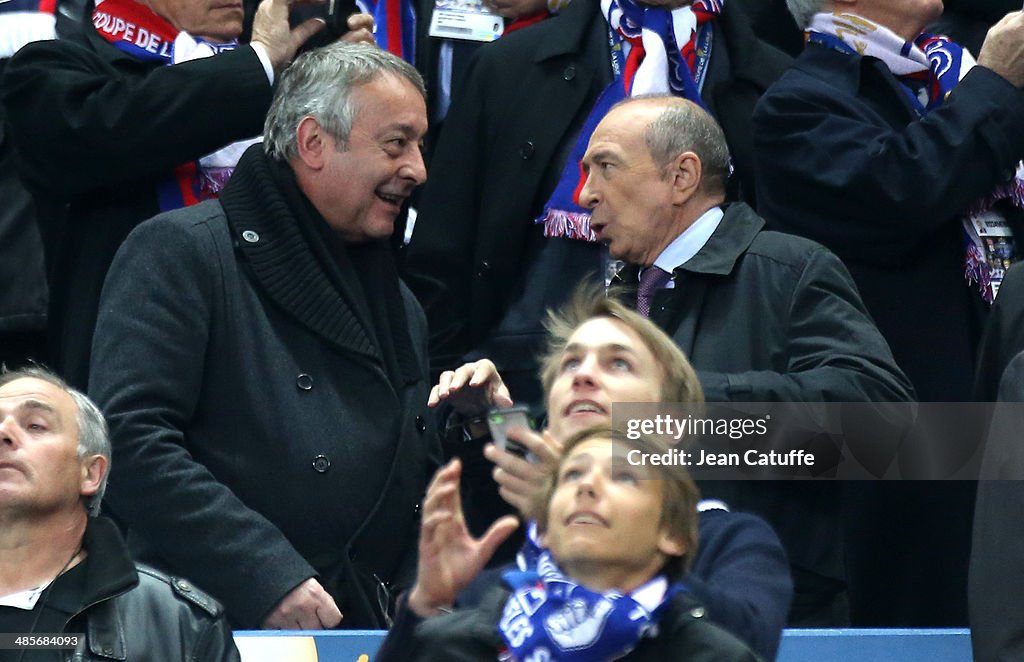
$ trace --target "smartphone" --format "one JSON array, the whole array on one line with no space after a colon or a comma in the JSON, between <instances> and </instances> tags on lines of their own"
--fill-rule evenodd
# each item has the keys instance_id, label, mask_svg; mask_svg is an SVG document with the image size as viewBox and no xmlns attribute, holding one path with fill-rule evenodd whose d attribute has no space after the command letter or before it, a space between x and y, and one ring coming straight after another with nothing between
<instances>
[{"instance_id":1,"label":"smartphone","mask_svg":"<svg viewBox=\"0 0 1024 662\"><path fill-rule=\"evenodd\" d=\"M513 428L520 427L528 429L532 429L528 415L528 408L524 406L516 406L509 408L495 408L488 413L487 420L493 443L501 449L529 460L527 449L518 442L508 438L507 431Z\"/></svg>"}]
</instances>

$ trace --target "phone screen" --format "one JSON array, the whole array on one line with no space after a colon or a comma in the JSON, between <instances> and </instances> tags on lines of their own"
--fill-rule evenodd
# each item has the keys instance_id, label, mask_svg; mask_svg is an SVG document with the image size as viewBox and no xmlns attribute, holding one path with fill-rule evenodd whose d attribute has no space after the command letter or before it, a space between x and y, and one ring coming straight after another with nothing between
<instances>
[{"instance_id":1,"label":"phone screen","mask_svg":"<svg viewBox=\"0 0 1024 662\"><path fill-rule=\"evenodd\" d=\"M530 421L528 416L526 407L521 406L504 409L493 409L488 413L487 420L493 442L496 446L513 454L526 458L528 454L527 450L519 443L508 438L507 433L509 429L520 427L522 428L531 429Z\"/></svg>"}]
</instances>

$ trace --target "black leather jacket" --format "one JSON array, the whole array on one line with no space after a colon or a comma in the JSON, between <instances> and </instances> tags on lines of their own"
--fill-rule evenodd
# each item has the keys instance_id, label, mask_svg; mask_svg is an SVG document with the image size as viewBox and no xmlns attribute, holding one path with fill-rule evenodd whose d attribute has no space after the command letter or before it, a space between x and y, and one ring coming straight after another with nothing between
<instances>
[{"instance_id":1,"label":"black leather jacket","mask_svg":"<svg viewBox=\"0 0 1024 662\"><path fill-rule=\"evenodd\" d=\"M133 562L115 525L105 518L94 518L89 521L82 545L87 550L85 586L81 608L65 625L64 632L86 634L75 650L67 652L67 662L141 661L154 662L167 661L238 662L240 658L222 608L216 601L184 580L174 578Z\"/></svg>"}]
</instances>

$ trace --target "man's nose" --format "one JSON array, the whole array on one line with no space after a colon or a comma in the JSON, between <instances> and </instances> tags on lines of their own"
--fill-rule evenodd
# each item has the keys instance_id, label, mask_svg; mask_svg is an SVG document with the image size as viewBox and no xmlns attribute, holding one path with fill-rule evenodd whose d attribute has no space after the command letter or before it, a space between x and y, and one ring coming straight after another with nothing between
<instances>
[{"instance_id":1,"label":"man's nose","mask_svg":"<svg viewBox=\"0 0 1024 662\"><path fill-rule=\"evenodd\" d=\"M579 206L588 209L593 209L597 204L599 199L596 187L593 183L593 177L588 174L584 174L585 180L583 185L578 194L576 202Z\"/></svg>"},{"instance_id":2,"label":"man's nose","mask_svg":"<svg viewBox=\"0 0 1024 662\"><path fill-rule=\"evenodd\" d=\"M592 467L584 472L577 482L577 495L586 495L590 497L596 497L599 492L601 479L596 468Z\"/></svg>"},{"instance_id":3,"label":"man's nose","mask_svg":"<svg viewBox=\"0 0 1024 662\"><path fill-rule=\"evenodd\" d=\"M417 148L412 151L409 162L405 165L401 174L406 178L412 180L417 186L423 184L427 179L427 172L421 149Z\"/></svg>"},{"instance_id":4,"label":"man's nose","mask_svg":"<svg viewBox=\"0 0 1024 662\"><path fill-rule=\"evenodd\" d=\"M12 443L14 439L13 431L16 424L13 416L8 415L0 418L0 443Z\"/></svg>"},{"instance_id":5,"label":"man's nose","mask_svg":"<svg viewBox=\"0 0 1024 662\"><path fill-rule=\"evenodd\" d=\"M575 371L573 377L573 384L591 384L595 383L595 379L597 368L597 358L592 355L587 355L581 359L579 365Z\"/></svg>"}]
</instances>

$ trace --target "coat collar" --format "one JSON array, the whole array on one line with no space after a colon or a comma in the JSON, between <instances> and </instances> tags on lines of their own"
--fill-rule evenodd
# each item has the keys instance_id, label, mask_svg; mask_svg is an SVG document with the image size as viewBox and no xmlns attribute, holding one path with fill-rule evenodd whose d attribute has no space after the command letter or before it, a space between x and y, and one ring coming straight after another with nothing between
<instances>
[{"instance_id":1,"label":"coat collar","mask_svg":"<svg viewBox=\"0 0 1024 662\"><path fill-rule=\"evenodd\" d=\"M701 250L689 260L674 271L703 274L726 275L732 271L738 258L745 253L756 236L766 223L745 203L737 202L724 206L725 214L718 227Z\"/></svg>"},{"instance_id":2,"label":"coat collar","mask_svg":"<svg viewBox=\"0 0 1024 662\"><path fill-rule=\"evenodd\" d=\"M127 660L127 653L122 625L117 617L111 599L129 591L139 584L138 574L117 528L110 520L102 517L90 518L83 539L83 547L87 552L82 607L79 613L88 609L91 613L87 619L87 639L90 650L95 657L106 659Z\"/></svg>"},{"instance_id":3,"label":"coat collar","mask_svg":"<svg viewBox=\"0 0 1024 662\"><path fill-rule=\"evenodd\" d=\"M335 284L329 277L309 246L290 207L269 174L269 161L263 153L261 145L254 145L244 155L220 198L236 248L248 264L254 277L269 298L290 316L311 331L334 346L358 354L379 364L383 362L381 351L367 327L368 321L359 316L351 303L356 300L356 294L342 282Z\"/></svg>"},{"instance_id":4,"label":"coat collar","mask_svg":"<svg viewBox=\"0 0 1024 662\"><path fill-rule=\"evenodd\" d=\"M812 77L823 80L828 84L857 97L872 99L876 103L887 105L894 103L898 106L894 109L895 113L904 115L907 120L917 120L918 116L899 83L882 61L874 57L843 53L817 43L808 43L793 67Z\"/></svg>"}]
</instances>

